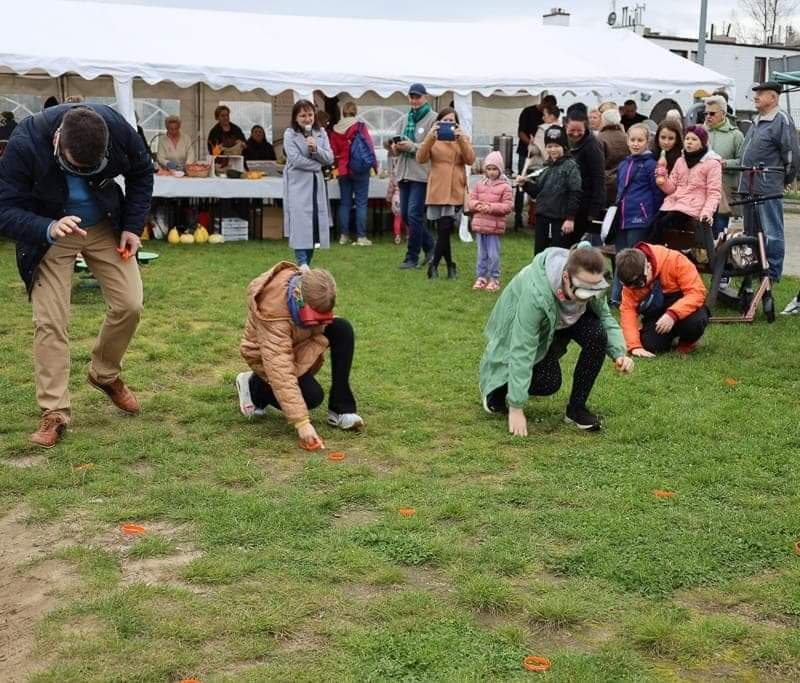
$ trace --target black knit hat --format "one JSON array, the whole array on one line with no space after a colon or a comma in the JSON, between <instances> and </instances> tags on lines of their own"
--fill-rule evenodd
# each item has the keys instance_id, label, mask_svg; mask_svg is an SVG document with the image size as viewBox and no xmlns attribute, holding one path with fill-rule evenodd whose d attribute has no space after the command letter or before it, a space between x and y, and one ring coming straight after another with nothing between
<instances>
[{"instance_id":1,"label":"black knit hat","mask_svg":"<svg viewBox=\"0 0 800 683\"><path fill-rule=\"evenodd\" d=\"M552 125L545 130L544 139L545 146L549 144L557 144L566 150L568 149L568 139L564 128L558 125Z\"/></svg>"}]
</instances>

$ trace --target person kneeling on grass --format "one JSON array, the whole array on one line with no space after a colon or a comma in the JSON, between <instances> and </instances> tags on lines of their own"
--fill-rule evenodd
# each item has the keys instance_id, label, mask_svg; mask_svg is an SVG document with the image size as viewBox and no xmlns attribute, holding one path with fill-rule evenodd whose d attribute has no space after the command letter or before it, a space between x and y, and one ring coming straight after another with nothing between
<instances>
[{"instance_id":1,"label":"person kneeling on grass","mask_svg":"<svg viewBox=\"0 0 800 683\"><path fill-rule=\"evenodd\" d=\"M240 351L252 371L239 373L235 380L241 413L247 417L263 415L268 405L281 410L289 423L295 427L302 443L311 446L322 442L310 420L309 411L323 403L324 392L314 375L322 365L326 348L330 347L332 368L327 420L329 425L346 430L357 430L363 426L363 420L356 412L356 404L349 382L354 350L354 331L348 320L333 317L337 286L330 272L319 269L302 269L284 260L251 282L248 288L248 316Z\"/></svg>"},{"instance_id":2,"label":"person kneeling on grass","mask_svg":"<svg viewBox=\"0 0 800 683\"><path fill-rule=\"evenodd\" d=\"M562 381L560 358L565 355L569 342L575 340L582 349L575 368L572 389L564 420L586 431L600 430L601 420L587 409L586 403L607 354L613 360L618 370L624 372L633 371L633 360L626 356L622 332L610 312L605 296L608 284L604 277L604 256L584 240L570 250L554 247L546 249L512 279L497 301L484 332L488 342L480 364L480 386L484 409L490 413L508 413L508 429L511 434L527 437L527 422L523 409L530 396L550 396L560 389Z\"/></svg>"},{"instance_id":3,"label":"person kneeling on grass","mask_svg":"<svg viewBox=\"0 0 800 683\"><path fill-rule=\"evenodd\" d=\"M620 320L628 351L637 357L653 357L658 353L670 350L674 340L678 340L676 351L686 355L694 350L709 321L710 314L705 304L706 288L694 264L682 253L665 247L641 242L631 248L622 250L616 257L616 268L623 286Z\"/></svg>"}]
</instances>

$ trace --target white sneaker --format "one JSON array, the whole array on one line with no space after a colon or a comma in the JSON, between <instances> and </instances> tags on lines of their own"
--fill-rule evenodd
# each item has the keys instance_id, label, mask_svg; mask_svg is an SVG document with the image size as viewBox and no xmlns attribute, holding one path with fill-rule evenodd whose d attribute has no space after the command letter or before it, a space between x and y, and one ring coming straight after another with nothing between
<instances>
[{"instance_id":1,"label":"white sneaker","mask_svg":"<svg viewBox=\"0 0 800 683\"><path fill-rule=\"evenodd\" d=\"M348 413L338 414L329 410L327 416L327 422L330 426L337 427L343 430L358 430L364 426L363 419L358 415L354 413Z\"/></svg>"},{"instance_id":2,"label":"white sneaker","mask_svg":"<svg viewBox=\"0 0 800 683\"><path fill-rule=\"evenodd\" d=\"M797 296L789 302L785 308L780 314L784 315L800 314L800 301Z\"/></svg>"},{"instance_id":3,"label":"white sneaker","mask_svg":"<svg viewBox=\"0 0 800 683\"><path fill-rule=\"evenodd\" d=\"M343 234L341 234L339 240L339 244L342 245L348 244L350 242L349 235Z\"/></svg>"},{"instance_id":4,"label":"white sneaker","mask_svg":"<svg viewBox=\"0 0 800 683\"><path fill-rule=\"evenodd\" d=\"M241 413L249 419L254 416L263 416L265 413L265 409L256 408L252 402L249 385L250 379L254 373L251 371L239 373L236 378L235 383L239 399L239 405Z\"/></svg>"},{"instance_id":5,"label":"white sneaker","mask_svg":"<svg viewBox=\"0 0 800 683\"><path fill-rule=\"evenodd\" d=\"M372 246L372 241L365 237L359 237L355 243L354 244L358 246Z\"/></svg>"}]
</instances>

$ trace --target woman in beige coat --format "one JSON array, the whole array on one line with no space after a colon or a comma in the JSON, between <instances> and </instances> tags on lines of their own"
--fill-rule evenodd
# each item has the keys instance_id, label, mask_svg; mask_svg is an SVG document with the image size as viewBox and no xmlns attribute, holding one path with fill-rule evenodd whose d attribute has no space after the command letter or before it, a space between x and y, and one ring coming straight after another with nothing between
<instances>
[{"instance_id":1,"label":"woman in beige coat","mask_svg":"<svg viewBox=\"0 0 800 683\"><path fill-rule=\"evenodd\" d=\"M431 162L426 194L427 218L437 222L437 239L432 260L428 265L427 278L438 278L438 266L441 259L446 259L448 280L456 278L456 265L452 258L450 236L454 226L460 221L467 190L467 177L464 165L472 166L476 158L469 137L459 128L457 115L454 109L447 107L440 111L430 131L418 149L416 155L417 163Z\"/></svg>"}]
</instances>

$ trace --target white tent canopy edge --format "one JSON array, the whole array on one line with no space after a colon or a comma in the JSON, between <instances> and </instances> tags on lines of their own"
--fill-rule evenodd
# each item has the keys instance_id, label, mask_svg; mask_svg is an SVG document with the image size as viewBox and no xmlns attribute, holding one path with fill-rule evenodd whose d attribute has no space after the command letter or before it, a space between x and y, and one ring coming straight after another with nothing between
<instances>
[{"instance_id":1,"label":"white tent canopy edge","mask_svg":"<svg viewBox=\"0 0 800 683\"><path fill-rule=\"evenodd\" d=\"M405 91L412 82L423 82L433 96L452 91L463 114L473 94L537 95L543 91L605 98L645 91L666 93L733 86L734 80L672 54L629 31L542 26L537 18L495 19L445 24L462 48L454 59L452 40L442 40L443 23L328 17L304 17L55 0L11 4L5 11L4 24L14 29L5 32L0 52L0 66L19 74L43 71L53 77L72 72L90 80L102 75L112 75L119 107L133 120L132 79L139 78L150 84L168 80L184 88L202 82L215 89L231 85L244 92L260 88L272 96L290 90L307 97L315 89L332 96L345 91L358 98L370 90L383 97ZM484 48L486 35L502 36L504 44L530 47L518 51L532 59L488 60ZM408 48L390 48L380 39L387 36L409 36ZM328 49L335 43L366 47L347 50ZM225 27L236 27L232 38L224 38Z\"/></svg>"}]
</instances>

